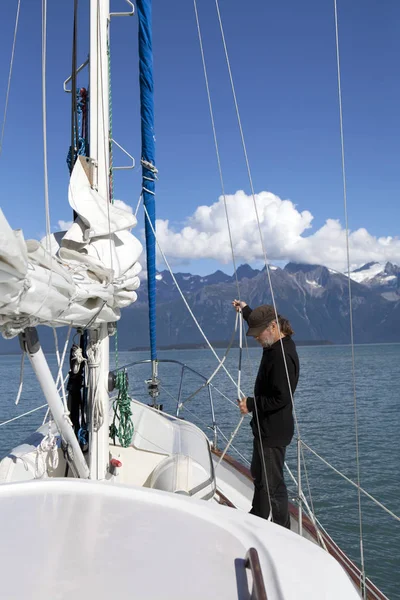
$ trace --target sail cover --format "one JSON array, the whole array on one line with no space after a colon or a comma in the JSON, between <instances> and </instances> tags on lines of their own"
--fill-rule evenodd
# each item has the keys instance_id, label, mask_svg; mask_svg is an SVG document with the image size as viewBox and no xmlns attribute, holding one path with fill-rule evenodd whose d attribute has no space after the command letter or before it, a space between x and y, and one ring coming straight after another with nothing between
<instances>
[{"instance_id":1,"label":"sail cover","mask_svg":"<svg viewBox=\"0 0 400 600\"><path fill-rule=\"evenodd\" d=\"M137 299L136 290L139 286L139 273L142 267L138 261L143 246L131 233L130 229L136 225L136 217L130 212L110 203L91 186L82 159L76 162L71 177L69 187L69 203L78 216L68 231L51 235L50 248L46 248L46 241L25 240L21 230L12 230L0 208L0 330L4 338L10 338L19 334L25 327L45 324L53 326L94 327L101 323L117 321L120 317L120 309L129 305Z\"/></svg>"},{"instance_id":2,"label":"sail cover","mask_svg":"<svg viewBox=\"0 0 400 600\"><path fill-rule=\"evenodd\" d=\"M147 276L149 311L149 327L151 360L155 361L157 357L156 330L156 242L155 237L156 221L155 184L157 177L157 170L155 166L154 102L153 64L152 43L152 19L151 0L138 0L136 4L138 17L139 33L138 47L139 51L140 110L141 111L142 169L143 182L142 189L143 202L146 212L145 224L146 242Z\"/></svg>"}]
</instances>

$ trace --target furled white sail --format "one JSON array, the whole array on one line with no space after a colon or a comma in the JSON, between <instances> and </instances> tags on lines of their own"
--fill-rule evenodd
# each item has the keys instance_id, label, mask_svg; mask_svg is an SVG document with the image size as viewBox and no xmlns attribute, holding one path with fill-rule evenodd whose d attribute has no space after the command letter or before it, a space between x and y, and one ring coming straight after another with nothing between
<instances>
[{"instance_id":1,"label":"furled white sail","mask_svg":"<svg viewBox=\"0 0 400 600\"><path fill-rule=\"evenodd\" d=\"M72 172L69 188L69 203L78 216L67 232L51 235L50 248L46 248L46 241L25 240L21 230L13 231L0 209L0 330L5 338L14 337L26 327L42 323L54 326L70 324L74 327L84 327L101 323L117 321L120 317L120 309L134 302L137 297L135 290L139 287L139 274L141 267L138 259L142 251L142 244L129 232L138 222L133 214L108 202L91 186L83 165L83 160L78 160Z\"/></svg>"}]
</instances>

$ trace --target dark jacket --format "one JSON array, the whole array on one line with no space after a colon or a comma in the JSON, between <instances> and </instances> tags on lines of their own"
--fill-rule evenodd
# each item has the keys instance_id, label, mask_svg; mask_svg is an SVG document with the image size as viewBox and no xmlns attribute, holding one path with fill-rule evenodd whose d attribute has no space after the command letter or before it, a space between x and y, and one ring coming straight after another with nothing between
<instances>
[{"instance_id":1,"label":"dark jacket","mask_svg":"<svg viewBox=\"0 0 400 600\"><path fill-rule=\"evenodd\" d=\"M282 351L281 339L271 346L263 349L263 353L254 388L254 397L247 397L247 409L254 414L251 423L254 436L258 439L259 433L256 418L257 413L259 418L261 435L267 447L280 447L289 445L292 439L294 431L294 424L291 398ZM299 376L299 361L295 344L289 335L282 338L292 395L293 395L297 385ZM251 308L247 306L243 310L243 317L247 320L251 312ZM256 413L255 402L257 409Z\"/></svg>"}]
</instances>

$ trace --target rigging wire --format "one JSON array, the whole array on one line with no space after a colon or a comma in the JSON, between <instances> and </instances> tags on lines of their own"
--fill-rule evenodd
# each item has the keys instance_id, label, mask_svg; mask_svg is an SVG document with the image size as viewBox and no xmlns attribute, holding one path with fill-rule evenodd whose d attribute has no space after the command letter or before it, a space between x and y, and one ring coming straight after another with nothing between
<instances>
[{"instance_id":1,"label":"rigging wire","mask_svg":"<svg viewBox=\"0 0 400 600\"><path fill-rule=\"evenodd\" d=\"M76 84L77 76L77 30L78 8L78 0L74 0L73 19L72 63L71 72L71 151L71 173L74 166L78 152L78 140L79 136L78 127L77 104L77 88ZM75 210L73 216L75 221L77 215Z\"/></svg>"},{"instance_id":2,"label":"rigging wire","mask_svg":"<svg viewBox=\"0 0 400 600\"><path fill-rule=\"evenodd\" d=\"M280 337L281 333L279 319L273 287L269 263L264 242L258 210L248 154L240 114L232 72L219 5L218 0L215 0L215 3L227 67L229 76L236 114L242 144L253 203L261 245L271 296L272 303L274 310L278 330ZM280 339L280 344L290 396L297 435L299 440L301 440L300 429L295 406L293 396L288 370L285 352L284 351L282 337ZM308 482L307 468L304 460L304 454L302 450L303 465L306 474L307 484ZM311 488L309 488L310 499L312 504ZM254 401L255 408L257 412L257 403Z\"/></svg>"},{"instance_id":3,"label":"rigging wire","mask_svg":"<svg viewBox=\"0 0 400 600\"><path fill-rule=\"evenodd\" d=\"M47 0L42 0L42 106L43 128L43 148L44 170L44 187L45 207L46 229L46 251L51 254L51 229L50 218L49 195L48 172L47 141L47 109L46 86L46 65L47 43ZM51 283L52 270L50 272L49 287L50 289Z\"/></svg>"},{"instance_id":4,"label":"rigging wire","mask_svg":"<svg viewBox=\"0 0 400 600\"><path fill-rule=\"evenodd\" d=\"M238 375L237 384L237 394L238 398L241 398L241 358L243 330L242 325L242 317L240 314L239 346L240 350L239 359ZM217 468L219 467L227 452L238 432L244 420L244 414L242 414L237 425L235 429L232 433L228 442L220 457L216 467ZM237 318L238 320L239 313L237 313ZM272 515L272 508L270 504L271 512Z\"/></svg>"},{"instance_id":5,"label":"rigging wire","mask_svg":"<svg viewBox=\"0 0 400 600\"><path fill-rule=\"evenodd\" d=\"M157 246L164 261L170 273L177 290L179 293L188 311L202 336L209 348L212 352L218 363L222 362L220 358L213 347L195 316L189 305L177 280L174 274L163 250L158 239L158 237L149 217L147 210L145 205L143 205L145 215L149 223L151 229L153 233ZM237 387L237 384L230 373L227 369L223 363L222 365L223 369L232 383ZM245 396L244 395L241 390L241 395Z\"/></svg>"},{"instance_id":6,"label":"rigging wire","mask_svg":"<svg viewBox=\"0 0 400 600\"><path fill-rule=\"evenodd\" d=\"M349 483L355 487L356 487L359 493L362 493L368 497L368 498L385 511L396 520L400 522L400 516L399 516L389 509L382 503L360 486L358 482L355 482L348 477L338 469L333 466L330 462L325 459L303 441L300 443L309 451L315 456L320 459L323 463L343 478Z\"/></svg>"},{"instance_id":7,"label":"rigging wire","mask_svg":"<svg viewBox=\"0 0 400 600\"><path fill-rule=\"evenodd\" d=\"M341 158L344 210L345 218L346 240L347 273L348 283L349 305L350 339L351 337L351 364L353 395L354 408L356 460L358 495L358 507L360 542L360 555L362 578L362 589L363 597L366 598L366 579L364 553L363 532L361 496L359 446L358 421L357 396L355 372L354 328L353 327L353 311L352 294L350 272L350 260L349 227L347 203L347 184L345 158L342 94L340 59L339 34L337 0L333 0L334 4L335 38L338 94L341 152Z\"/></svg>"},{"instance_id":8,"label":"rigging wire","mask_svg":"<svg viewBox=\"0 0 400 600\"><path fill-rule=\"evenodd\" d=\"M35 412L44 408L48 407L48 403L46 403L42 405L24 413L0 423L0 427L10 423Z\"/></svg>"},{"instance_id":9,"label":"rigging wire","mask_svg":"<svg viewBox=\"0 0 400 600\"><path fill-rule=\"evenodd\" d=\"M17 34L19 22L20 8L21 0L18 1L16 16L12 49L10 63L8 80L4 112L3 116L3 120L0 138L0 158L2 153L5 129L7 114L11 84L16 43Z\"/></svg>"},{"instance_id":10,"label":"rigging wire","mask_svg":"<svg viewBox=\"0 0 400 600\"><path fill-rule=\"evenodd\" d=\"M213 109L209 85L208 75L204 52L202 36L196 0L193 0L200 49L206 88L210 116L217 161L221 187L223 198L226 219L230 243L231 252L238 297L240 302L240 287L237 272L236 260L235 256L230 223L227 204L226 197L224 180L222 170L219 148L217 136Z\"/></svg>"},{"instance_id":11,"label":"rigging wire","mask_svg":"<svg viewBox=\"0 0 400 600\"><path fill-rule=\"evenodd\" d=\"M204 76L207 96L213 136L219 174L224 206L230 245L235 278L239 303L241 302L241 297L240 286L237 271L237 267L233 244L232 231L229 216L223 175L214 115L209 83L202 36L199 16L197 6L197 1L193 0L198 36L201 56ZM218 464L220 463L239 429L242 423L243 419L241 419L221 458ZM239 348L239 363L238 374L241 370L242 354L243 348L241 342ZM249 363L251 365L248 349L247 339L245 336L245 341ZM263 456L264 468L264 475L267 482L267 476L264 457ZM241 319L240 330L240 338L242 335L242 321ZM240 397L239 392L237 397ZM240 382L238 387L240 388ZM269 496L269 487L268 494Z\"/></svg>"},{"instance_id":12,"label":"rigging wire","mask_svg":"<svg viewBox=\"0 0 400 600\"><path fill-rule=\"evenodd\" d=\"M185 403L191 400L208 385L211 385L211 382L217 374L227 358L228 355L234 341L238 325L239 315L237 312L236 319L234 329L232 334L231 339L227 346L227 348L222 359L220 360L219 364L211 375L211 376L207 378L205 382L180 403L179 408ZM240 360L239 365L240 367Z\"/></svg>"},{"instance_id":13,"label":"rigging wire","mask_svg":"<svg viewBox=\"0 0 400 600\"><path fill-rule=\"evenodd\" d=\"M209 83L207 66L206 63L200 21L197 6L197 1L193 0L199 43L205 83L210 116L216 156L224 205L224 207L231 251L235 279L239 303L241 302L241 296L240 285L237 272L237 266L233 242L232 231L226 198L225 186L220 155L213 108ZM245 336L245 343L249 365L252 373L252 363L250 358L247 337ZM242 360L242 348L240 348L239 357L239 368Z\"/></svg>"},{"instance_id":14,"label":"rigging wire","mask_svg":"<svg viewBox=\"0 0 400 600\"><path fill-rule=\"evenodd\" d=\"M220 180L222 192L228 232L237 290L239 303L241 302L240 286L237 271L236 261L233 244L232 234L227 204L224 181L215 122L205 57L201 29L196 0L193 1L200 49L206 88L210 116ZM265 458L262 449L262 443L260 427L258 419L258 410L256 401L254 402L255 410L255 415L258 426L260 449L260 453L263 469L263 474L265 479L270 509L270 517L272 520L272 508ZM243 347L242 344L242 314L240 310L241 317L240 328L239 360L238 377L238 398L244 398L247 396L239 394L242 356ZM219 466L243 422L244 416L242 416L221 456L217 466ZM245 337L248 359L249 357L247 338Z\"/></svg>"}]
</instances>

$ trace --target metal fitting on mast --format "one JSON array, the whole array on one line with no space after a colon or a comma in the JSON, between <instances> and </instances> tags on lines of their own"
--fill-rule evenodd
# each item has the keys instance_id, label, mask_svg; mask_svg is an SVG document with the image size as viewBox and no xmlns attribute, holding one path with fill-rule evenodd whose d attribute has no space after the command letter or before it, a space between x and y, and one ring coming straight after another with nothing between
<instances>
[{"instance_id":1,"label":"metal fitting on mast","mask_svg":"<svg viewBox=\"0 0 400 600\"><path fill-rule=\"evenodd\" d=\"M148 388L148 392L152 400L151 406L159 410L163 411L163 405L159 405L156 401L159 396L159 387L160 381L158 378L158 361L153 359L152 364L152 375L151 379L145 380Z\"/></svg>"}]
</instances>

